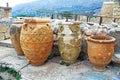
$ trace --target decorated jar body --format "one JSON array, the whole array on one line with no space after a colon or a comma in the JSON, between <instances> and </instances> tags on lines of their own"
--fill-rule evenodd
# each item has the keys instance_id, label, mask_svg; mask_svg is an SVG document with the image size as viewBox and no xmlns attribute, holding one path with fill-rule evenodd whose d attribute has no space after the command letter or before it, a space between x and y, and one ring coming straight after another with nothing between
<instances>
[{"instance_id":1,"label":"decorated jar body","mask_svg":"<svg viewBox=\"0 0 120 80\"><path fill-rule=\"evenodd\" d=\"M58 46L60 54L63 60L64 61L68 63L74 63L77 59L81 50L81 45L82 41L81 32L79 24L81 24L79 22L69 23L70 22L66 22L61 24L60 23L58 30Z\"/></svg>"},{"instance_id":2,"label":"decorated jar body","mask_svg":"<svg viewBox=\"0 0 120 80\"><path fill-rule=\"evenodd\" d=\"M47 19L31 18L27 18L29 19L25 19L25 23L22 29L21 34L20 40L21 46L23 50L25 55L28 59L31 64L34 65L38 66L39 65L43 64L47 59L51 52L53 41L53 32L49 23L51 21Z\"/></svg>"},{"instance_id":3,"label":"decorated jar body","mask_svg":"<svg viewBox=\"0 0 120 80\"><path fill-rule=\"evenodd\" d=\"M90 62L94 65L94 69L99 71L103 71L107 65L108 64L109 64L111 60L114 53L115 38L108 36L101 36L95 35L97 36L91 36L87 38L88 51L88 55Z\"/></svg>"},{"instance_id":4,"label":"decorated jar body","mask_svg":"<svg viewBox=\"0 0 120 80\"><path fill-rule=\"evenodd\" d=\"M23 51L20 44L20 37L21 29L23 25L23 22L19 21L15 21L15 23L14 21L10 28L10 38L13 45L17 53L17 55L24 55Z\"/></svg>"}]
</instances>

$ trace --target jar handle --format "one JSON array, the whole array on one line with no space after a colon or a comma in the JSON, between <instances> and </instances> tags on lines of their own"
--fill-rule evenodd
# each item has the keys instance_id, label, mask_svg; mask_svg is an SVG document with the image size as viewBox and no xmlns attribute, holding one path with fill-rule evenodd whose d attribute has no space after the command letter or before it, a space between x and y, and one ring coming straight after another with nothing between
<instances>
[{"instance_id":1,"label":"jar handle","mask_svg":"<svg viewBox=\"0 0 120 80\"><path fill-rule=\"evenodd\" d=\"M29 24L25 23L23 25L23 30L27 31L28 29L28 25Z\"/></svg>"},{"instance_id":2,"label":"jar handle","mask_svg":"<svg viewBox=\"0 0 120 80\"><path fill-rule=\"evenodd\" d=\"M50 24L48 23L45 25L50 27Z\"/></svg>"}]
</instances>

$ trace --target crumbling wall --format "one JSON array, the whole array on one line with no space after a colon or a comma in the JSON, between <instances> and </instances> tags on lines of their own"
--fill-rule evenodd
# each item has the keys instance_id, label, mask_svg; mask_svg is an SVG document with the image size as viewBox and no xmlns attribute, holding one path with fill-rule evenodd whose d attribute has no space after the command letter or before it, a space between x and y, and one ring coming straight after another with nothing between
<instances>
[{"instance_id":1,"label":"crumbling wall","mask_svg":"<svg viewBox=\"0 0 120 80\"><path fill-rule=\"evenodd\" d=\"M9 38L10 37L9 33L9 29L11 22L10 24L10 19L1 19L0 22L0 40L4 40Z\"/></svg>"}]
</instances>

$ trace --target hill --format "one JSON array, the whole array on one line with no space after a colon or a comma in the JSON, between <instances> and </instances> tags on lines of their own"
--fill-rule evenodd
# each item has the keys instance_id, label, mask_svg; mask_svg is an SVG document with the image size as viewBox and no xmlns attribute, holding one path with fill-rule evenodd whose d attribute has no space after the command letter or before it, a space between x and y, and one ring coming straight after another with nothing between
<instances>
[{"instance_id":1,"label":"hill","mask_svg":"<svg viewBox=\"0 0 120 80\"><path fill-rule=\"evenodd\" d=\"M58 12L69 11L73 13L77 13L91 15L95 14L99 12L103 3L103 0L37 0L32 2L16 5L17 6L13 7L12 12L12 16L14 17L18 16L22 14L30 16L39 16L42 14L38 12L36 11L47 12L45 11L50 12L56 12L56 13Z\"/></svg>"}]
</instances>

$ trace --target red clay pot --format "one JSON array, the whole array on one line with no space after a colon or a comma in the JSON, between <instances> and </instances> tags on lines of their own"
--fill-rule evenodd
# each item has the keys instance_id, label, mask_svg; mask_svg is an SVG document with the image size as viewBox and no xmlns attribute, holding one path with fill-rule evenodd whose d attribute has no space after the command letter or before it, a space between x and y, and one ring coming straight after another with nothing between
<instances>
[{"instance_id":1,"label":"red clay pot","mask_svg":"<svg viewBox=\"0 0 120 80\"><path fill-rule=\"evenodd\" d=\"M90 62L94 65L94 69L99 71L103 71L107 65L108 64L109 64L111 60L114 53L115 40L117 40L113 37L108 36L94 35L96 36L91 36L87 38L88 51L88 55Z\"/></svg>"}]
</instances>

